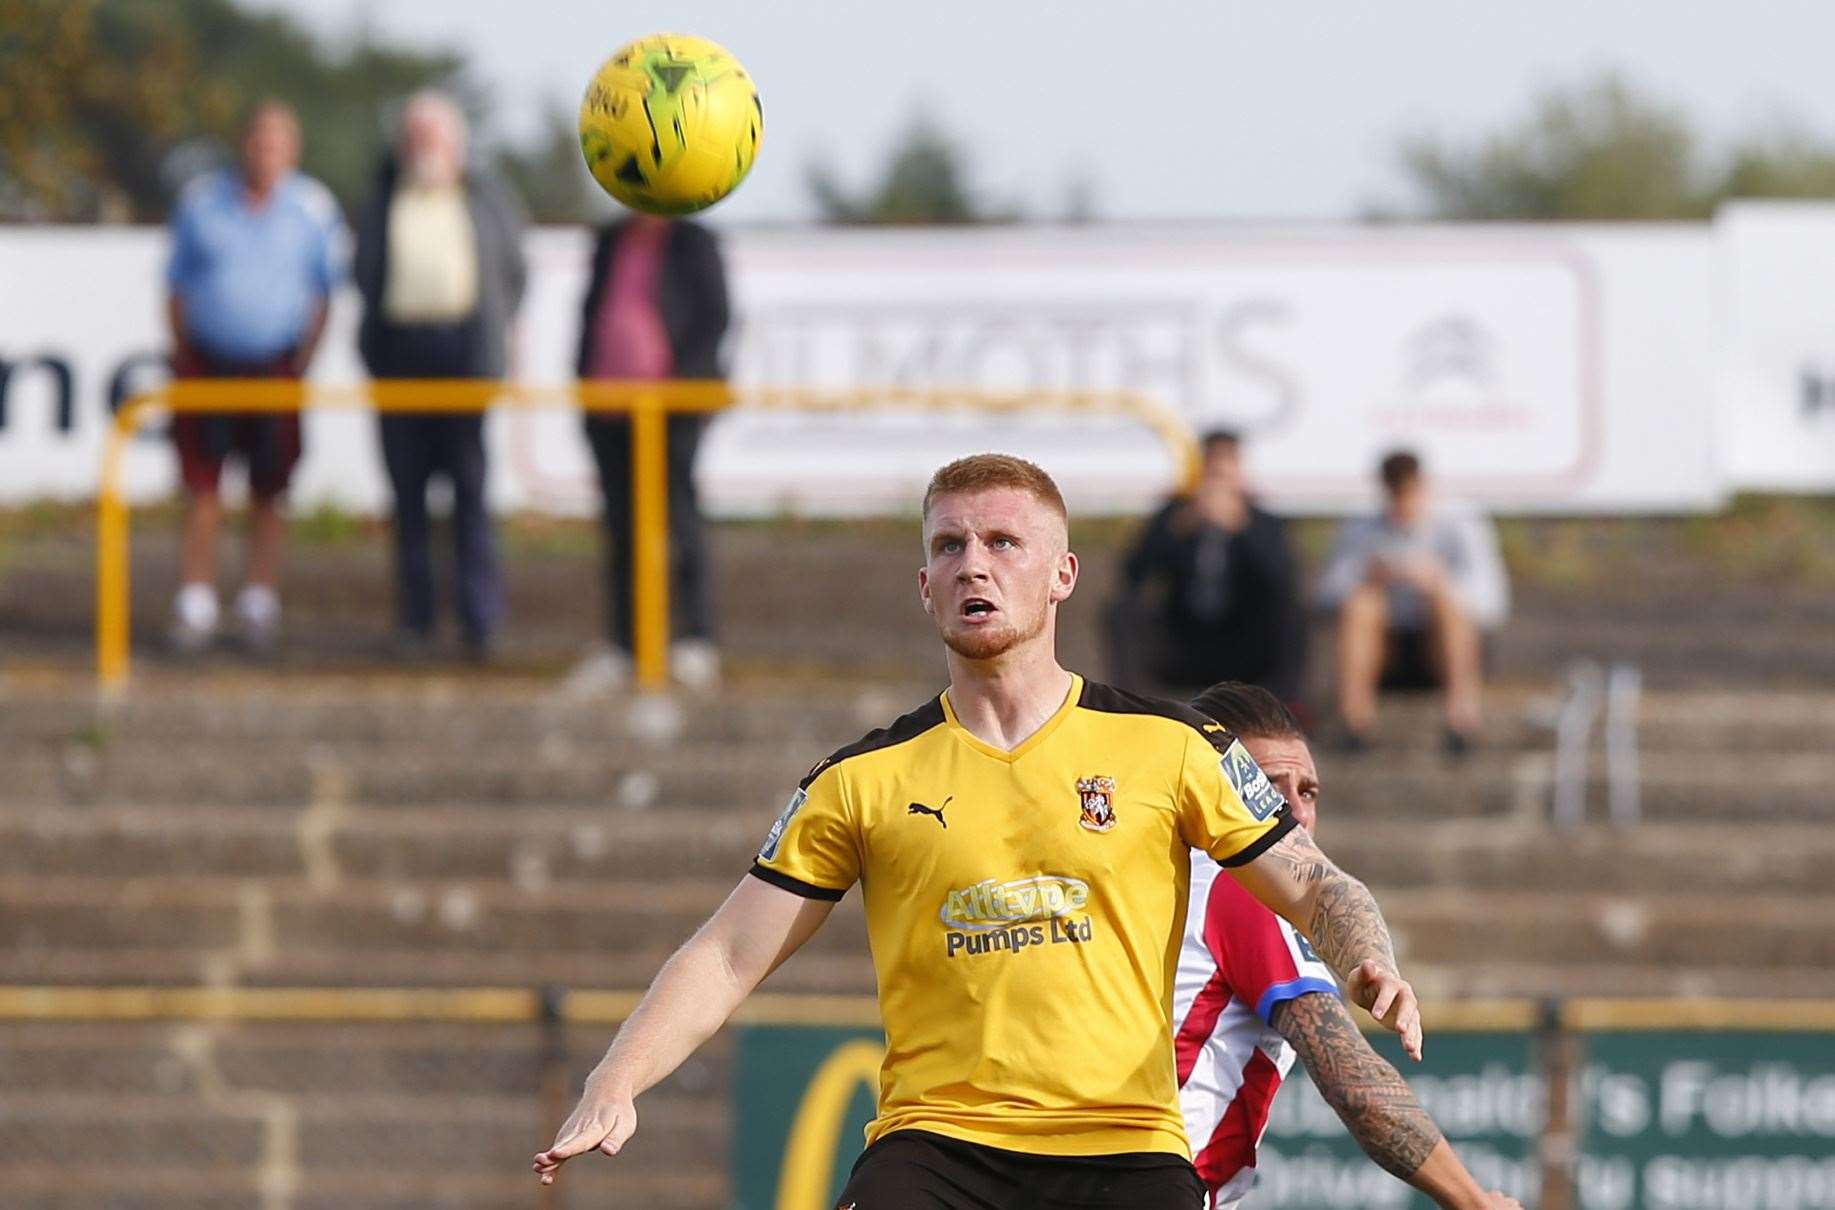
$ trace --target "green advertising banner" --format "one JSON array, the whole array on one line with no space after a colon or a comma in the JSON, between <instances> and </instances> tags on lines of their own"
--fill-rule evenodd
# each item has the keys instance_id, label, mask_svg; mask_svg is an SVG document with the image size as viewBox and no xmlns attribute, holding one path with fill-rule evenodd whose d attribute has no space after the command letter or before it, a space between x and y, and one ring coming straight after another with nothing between
<instances>
[{"instance_id":1,"label":"green advertising banner","mask_svg":"<svg viewBox=\"0 0 1835 1210\"><path fill-rule=\"evenodd\" d=\"M1582 1032L1583 1062L1573 1098L1581 1146L1574 1174L1574 1210L1835 1210L1835 1032L1629 1031ZM734 1088L734 1209L739 1210L832 1210L872 1114L883 1040L877 1030L755 1025L739 1031ZM1398 1067L1480 1182L1536 1206L1540 1196L1539 1144L1547 1113L1535 1037L1521 1032L1430 1033L1425 1064L1408 1063L1390 1035L1373 1036L1372 1044ZM1366 1159L1301 1069L1294 1069L1275 1102L1247 1210L1414 1210L1432 1205Z\"/></svg>"},{"instance_id":2,"label":"green advertising banner","mask_svg":"<svg viewBox=\"0 0 1835 1210\"><path fill-rule=\"evenodd\" d=\"M1543 1086L1530 1037L1520 1033L1430 1033L1422 1064L1406 1059L1394 1035L1371 1036L1370 1043L1399 1069L1480 1182L1529 1202L1540 1187L1538 1149L1545 1116ZM1381 1170L1364 1155L1297 1063L1277 1095L1258 1157L1258 1184L1244 1203L1246 1210L1338 1210L1352 1206L1372 1210L1433 1210L1433 1202Z\"/></svg>"},{"instance_id":3,"label":"green advertising banner","mask_svg":"<svg viewBox=\"0 0 1835 1210\"><path fill-rule=\"evenodd\" d=\"M1587 1061L1581 1089L1586 1115L1577 1201L1584 1210L1835 1210L1835 1034L1823 1032L1604 1031L1585 1035Z\"/></svg>"},{"instance_id":4,"label":"green advertising banner","mask_svg":"<svg viewBox=\"0 0 1835 1210\"><path fill-rule=\"evenodd\" d=\"M734 1210L831 1210L862 1144L864 1127L872 1116L882 1041L877 1030L750 1025L739 1032L734 1089ZM1431 1039L1425 1064L1402 1061L1412 1085L1456 1143L1476 1174L1489 1185L1527 1196L1536 1188L1535 1156L1543 1115L1540 1081L1533 1073L1530 1039L1519 1034L1440 1033ZM1295 1070L1277 1099L1262 1155L1260 1186L1247 1204L1260 1210L1330 1210L1432 1206L1365 1158L1301 1070ZM1381 1036L1371 1040L1392 1062L1401 1058L1399 1045Z\"/></svg>"},{"instance_id":5,"label":"green advertising banner","mask_svg":"<svg viewBox=\"0 0 1835 1210\"><path fill-rule=\"evenodd\" d=\"M875 1113L879 1067L885 1048L880 1030L787 1026L744 1026L738 1030L733 1090L733 1210L831 1210L864 1143L864 1129Z\"/></svg>"}]
</instances>

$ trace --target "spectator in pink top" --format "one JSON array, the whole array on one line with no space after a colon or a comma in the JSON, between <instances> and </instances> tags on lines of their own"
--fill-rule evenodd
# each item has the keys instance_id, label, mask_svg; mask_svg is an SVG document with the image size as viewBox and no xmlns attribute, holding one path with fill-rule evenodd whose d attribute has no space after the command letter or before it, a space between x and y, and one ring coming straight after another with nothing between
<instances>
[{"instance_id":1,"label":"spectator in pink top","mask_svg":"<svg viewBox=\"0 0 1835 1210\"><path fill-rule=\"evenodd\" d=\"M603 229L595 242L576 370L582 379L663 380L721 378L720 346L730 320L725 272L717 241L708 229L692 221L633 214ZM675 612L670 671L679 682L700 688L717 682L719 674L703 526L692 471L704 418L678 415L668 422L668 479L672 601ZM570 689L582 693L604 692L627 681L631 672L633 531L630 473L630 420L620 415L588 414L584 423L602 490L607 547L608 646L588 656L569 678Z\"/></svg>"}]
</instances>

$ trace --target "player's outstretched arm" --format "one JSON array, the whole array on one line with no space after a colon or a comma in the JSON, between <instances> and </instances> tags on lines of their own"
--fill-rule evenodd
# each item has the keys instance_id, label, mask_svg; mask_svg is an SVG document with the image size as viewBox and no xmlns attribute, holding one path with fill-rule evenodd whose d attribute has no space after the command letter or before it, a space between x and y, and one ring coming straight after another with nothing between
<instances>
[{"instance_id":1,"label":"player's outstretched arm","mask_svg":"<svg viewBox=\"0 0 1835 1210\"><path fill-rule=\"evenodd\" d=\"M1417 999L1411 986L1399 974L1389 930L1371 893L1360 881L1338 868L1317 846L1305 829L1296 827L1249 863L1229 869L1245 889L1300 930L1340 979L1353 1001L1402 1037L1405 1050L1418 1061L1422 1055L1422 1037Z\"/></svg>"},{"instance_id":2,"label":"player's outstretched arm","mask_svg":"<svg viewBox=\"0 0 1835 1210\"><path fill-rule=\"evenodd\" d=\"M1443 1210L1521 1210L1520 1204L1500 1193L1487 1192L1477 1183L1396 1070L1370 1047L1338 996L1323 992L1310 992L1274 1006L1271 1024L1294 1048L1317 1088L1361 1147L1377 1165L1430 1196Z\"/></svg>"},{"instance_id":3,"label":"player's outstretched arm","mask_svg":"<svg viewBox=\"0 0 1835 1210\"><path fill-rule=\"evenodd\" d=\"M586 1082L584 1094L549 1148L534 1157L533 1167L544 1184L551 1184L564 1161L594 1149L614 1156L637 1127L633 1099L666 1077L723 1024L760 981L812 937L834 907L832 901L804 898L747 875L714 915L667 961Z\"/></svg>"}]
</instances>

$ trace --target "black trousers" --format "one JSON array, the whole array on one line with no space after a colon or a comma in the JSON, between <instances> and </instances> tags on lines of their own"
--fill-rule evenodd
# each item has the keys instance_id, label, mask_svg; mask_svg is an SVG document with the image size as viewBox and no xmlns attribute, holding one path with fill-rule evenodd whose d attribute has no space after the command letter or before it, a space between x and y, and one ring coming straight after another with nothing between
<instances>
[{"instance_id":1,"label":"black trousers","mask_svg":"<svg viewBox=\"0 0 1835 1210\"><path fill-rule=\"evenodd\" d=\"M1192 1165L1179 1156L1146 1154L1073 1158L1033 1156L972 1144L920 1131L897 1131L872 1144L860 1157L838 1202L839 1208L855 1207L859 1210L1202 1210L1208 1193Z\"/></svg>"},{"instance_id":2,"label":"black trousers","mask_svg":"<svg viewBox=\"0 0 1835 1210\"><path fill-rule=\"evenodd\" d=\"M707 639L714 635L705 530L693 477L693 467L705 421L695 416L671 416L667 422L667 483L673 635ZM627 418L592 415L586 418L585 429L598 474L603 500L608 635L614 644L628 653L633 648L633 608L634 520L631 493L631 424Z\"/></svg>"},{"instance_id":3,"label":"black trousers","mask_svg":"<svg viewBox=\"0 0 1835 1210\"><path fill-rule=\"evenodd\" d=\"M1276 631L1242 633L1226 628L1199 637L1181 637L1170 630L1161 611L1125 592L1108 605L1104 614L1109 684L1140 693L1189 696L1223 680L1242 681L1262 687L1291 705L1301 701L1303 694L1303 646L1298 651ZM1304 621L1296 618L1292 624L1303 632Z\"/></svg>"},{"instance_id":4,"label":"black trousers","mask_svg":"<svg viewBox=\"0 0 1835 1210\"><path fill-rule=\"evenodd\" d=\"M485 501L485 459L482 415L396 415L381 417L383 451L396 503L395 520L398 621L402 628L424 635L430 633L436 620L427 493L432 477L444 474L453 490L454 589L460 621L468 639L475 642L490 638L503 613L496 547Z\"/></svg>"},{"instance_id":5,"label":"black trousers","mask_svg":"<svg viewBox=\"0 0 1835 1210\"><path fill-rule=\"evenodd\" d=\"M491 636L504 614L497 550L486 504L486 466L482 414L385 413L379 418L383 454L395 501L395 522L398 622L402 628L425 636L434 628L435 610L427 490L437 474L449 480L453 494L454 594L462 627L469 641L483 642ZM473 334L467 325L392 325L372 373L378 378L473 377Z\"/></svg>"}]
</instances>

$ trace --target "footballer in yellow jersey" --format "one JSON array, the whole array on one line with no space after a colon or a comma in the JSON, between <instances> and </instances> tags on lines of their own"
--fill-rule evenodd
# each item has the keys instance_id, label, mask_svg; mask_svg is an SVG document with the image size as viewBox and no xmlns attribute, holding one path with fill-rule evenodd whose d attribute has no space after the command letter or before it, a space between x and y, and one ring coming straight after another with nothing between
<instances>
[{"instance_id":1,"label":"footballer in yellow jersey","mask_svg":"<svg viewBox=\"0 0 1835 1210\"><path fill-rule=\"evenodd\" d=\"M1251 894L1304 931L1353 997L1420 1054L1418 1003L1397 969L1387 929L1369 892L1320 853L1240 743L1200 714L1086 682L1056 662L1056 615L1078 580L1061 494L1039 467L1004 455L978 455L942 467L926 491L919 596L946 646L949 689L922 707L816 765L789 801L730 899L666 964L591 1076L578 1106L532 1168L549 1184L564 1161L591 1150L614 1155L636 1128L635 1098L668 1074L725 1021L762 978L804 944L854 882L862 885L888 1047L876 1120L839 1205L857 1210L1016 1210L1028 1206L1094 1210L1199 1210L1206 1192L1190 1162L1178 1102L1169 1010L1194 847L1222 862Z\"/></svg>"},{"instance_id":2,"label":"footballer in yellow jersey","mask_svg":"<svg viewBox=\"0 0 1835 1210\"><path fill-rule=\"evenodd\" d=\"M1280 795L1260 773L1240 789L1231 779L1254 766L1219 725L1182 706L1144 699L1074 677L1063 704L1023 744L1004 752L973 736L954 716L947 693L822 762L796 791L759 853L755 876L801 895L836 900L857 881L862 886L888 1048L870 1140L910 1127L978 1143L1058 1156L1160 1151L1186 1156L1168 1019L1189 874L1188 849L1202 848L1227 865L1251 859L1294 826Z\"/></svg>"}]
</instances>

